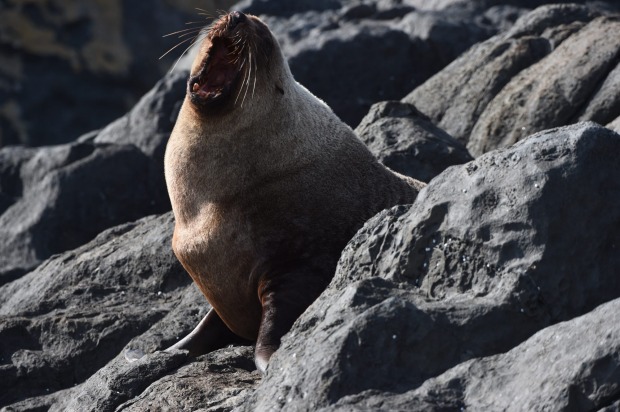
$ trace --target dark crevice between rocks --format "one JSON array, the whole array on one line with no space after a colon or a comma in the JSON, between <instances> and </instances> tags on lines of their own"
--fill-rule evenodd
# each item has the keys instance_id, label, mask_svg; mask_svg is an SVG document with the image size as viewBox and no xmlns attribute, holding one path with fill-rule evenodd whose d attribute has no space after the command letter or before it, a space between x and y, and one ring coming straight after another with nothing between
<instances>
[{"instance_id":1,"label":"dark crevice between rocks","mask_svg":"<svg viewBox=\"0 0 620 412\"><path fill-rule=\"evenodd\" d=\"M2 273L2 276L0 276L0 287L4 285L8 284L20 278L31 271L36 269L40 265L35 265L30 267L20 268L15 268Z\"/></svg>"},{"instance_id":2,"label":"dark crevice between rocks","mask_svg":"<svg viewBox=\"0 0 620 412\"><path fill-rule=\"evenodd\" d=\"M597 411L600 412L617 412L620 408L620 393L616 392L611 398L604 402L599 405Z\"/></svg>"}]
</instances>

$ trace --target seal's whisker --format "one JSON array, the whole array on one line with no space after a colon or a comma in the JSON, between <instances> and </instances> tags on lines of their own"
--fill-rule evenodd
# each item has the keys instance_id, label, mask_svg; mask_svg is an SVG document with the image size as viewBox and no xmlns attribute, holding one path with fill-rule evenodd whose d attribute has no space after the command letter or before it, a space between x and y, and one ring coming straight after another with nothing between
<instances>
[{"instance_id":1,"label":"seal's whisker","mask_svg":"<svg viewBox=\"0 0 620 412\"><path fill-rule=\"evenodd\" d=\"M178 47L189 41L195 40L195 38L187 38L178 43L174 46L172 47L166 52L161 56L158 58L161 59Z\"/></svg>"},{"instance_id":2,"label":"seal's whisker","mask_svg":"<svg viewBox=\"0 0 620 412\"><path fill-rule=\"evenodd\" d=\"M255 68L254 73L254 78L252 95L252 99L254 98L256 86L257 76L257 68L256 55L256 51L255 49L254 58L254 64Z\"/></svg>"},{"instance_id":3,"label":"seal's whisker","mask_svg":"<svg viewBox=\"0 0 620 412\"><path fill-rule=\"evenodd\" d=\"M207 10L201 8L195 7L195 10L199 11L196 13L199 15L205 16L209 18L214 18L213 13Z\"/></svg>"},{"instance_id":4,"label":"seal's whisker","mask_svg":"<svg viewBox=\"0 0 620 412\"><path fill-rule=\"evenodd\" d=\"M170 73L172 73L181 59L189 50L189 49L197 43L197 41L201 40L201 37L205 36L207 32L199 32L194 38L194 42L193 40L190 44L183 52L175 62L170 71Z\"/></svg>"},{"instance_id":5,"label":"seal's whisker","mask_svg":"<svg viewBox=\"0 0 620 412\"><path fill-rule=\"evenodd\" d=\"M248 73L248 70L245 70L243 81L235 99L234 105L236 106L237 102L243 88L243 85L245 81L246 77ZM240 67L240 69L243 69L247 61L247 57L246 59L245 57Z\"/></svg>"},{"instance_id":6,"label":"seal's whisker","mask_svg":"<svg viewBox=\"0 0 620 412\"><path fill-rule=\"evenodd\" d=\"M198 30L194 30L180 35L176 38L183 39L181 38L189 36L194 35L199 35L202 30L203 29L196 29Z\"/></svg>"},{"instance_id":7,"label":"seal's whisker","mask_svg":"<svg viewBox=\"0 0 620 412\"><path fill-rule=\"evenodd\" d=\"M237 39L232 44L236 46L243 42L243 38L239 35L234 35L236 36L232 38L235 39Z\"/></svg>"},{"instance_id":8,"label":"seal's whisker","mask_svg":"<svg viewBox=\"0 0 620 412\"><path fill-rule=\"evenodd\" d=\"M203 29L199 29L197 30L183 34L178 36L179 39L193 34L199 34L202 30Z\"/></svg>"},{"instance_id":9,"label":"seal's whisker","mask_svg":"<svg viewBox=\"0 0 620 412\"><path fill-rule=\"evenodd\" d=\"M247 94L252 73L252 54L251 49L248 48L248 54L249 52L248 61L249 73L248 73L244 96L241 103L241 107L243 107Z\"/></svg>"},{"instance_id":10,"label":"seal's whisker","mask_svg":"<svg viewBox=\"0 0 620 412\"><path fill-rule=\"evenodd\" d=\"M180 30L163 35L162 37L169 37L180 33L184 33L187 34L187 32L191 33L192 32L196 32L201 30L203 28L199 27L190 27L192 28L188 28Z\"/></svg>"}]
</instances>

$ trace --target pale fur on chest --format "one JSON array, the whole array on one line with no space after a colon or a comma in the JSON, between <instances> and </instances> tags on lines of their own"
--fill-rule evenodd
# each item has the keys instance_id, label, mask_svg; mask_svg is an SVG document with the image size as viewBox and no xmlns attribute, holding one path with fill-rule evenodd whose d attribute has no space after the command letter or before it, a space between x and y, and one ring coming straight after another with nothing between
<instances>
[{"instance_id":1,"label":"pale fur on chest","mask_svg":"<svg viewBox=\"0 0 620 412\"><path fill-rule=\"evenodd\" d=\"M252 222L243 219L243 202L262 191L261 187L267 182L292 176L300 170L310 170L318 177L313 184L321 185L336 177L331 173L323 173L333 161L332 154L347 148L358 150L361 143L349 128L340 121L327 106L296 83L291 86L296 95L285 97L273 111L279 116L256 119L252 123L243 118L233 124L206 124L197 120L187 100L184 104L166 150L165 159L166 180L176 221L173 245L175 253L213 306L228 308L258 304L253 270L260 264L261 257L255 253L256 239L252 239ZM286 183L277 185L286 192ZM221 318L226 319L226 314L220 313Z\"/></svg>"}]
</instances>

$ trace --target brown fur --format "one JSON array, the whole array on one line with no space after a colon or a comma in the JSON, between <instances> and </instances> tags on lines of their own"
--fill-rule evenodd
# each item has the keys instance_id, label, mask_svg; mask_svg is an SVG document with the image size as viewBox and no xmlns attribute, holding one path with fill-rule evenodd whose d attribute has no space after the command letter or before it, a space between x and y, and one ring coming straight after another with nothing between
<instances>
[{"instance_id":1,"label":"brown fur","mask_svg":"<svg viewBox=\"0 0 620 412\"><path fill-rule=\"evenodd\" d=\"M192 97L190 88L167 147L165 161L166 180L176 220L173 247L175 253L228 329L244 339L257 340L257 365L263 371L269 358L294 321L326 287L332 277L342 249L364 222L384 208L413 201L424 184L394 173L380 164L348 126L341 122L328 107L294 80L275 40L267 28L258 18L251 16L231 28L231 14L221 18L205 41L193 66L191 76L198 76L213 43L226 36L244 39L245 47L240 53L248 62L229 96L206 107ZM172 348L189 348L197 345L187 340ZM210 334L206 326L193 335ZM193 349L197 354L214 348Z\"/></svg>"}]
</instances>

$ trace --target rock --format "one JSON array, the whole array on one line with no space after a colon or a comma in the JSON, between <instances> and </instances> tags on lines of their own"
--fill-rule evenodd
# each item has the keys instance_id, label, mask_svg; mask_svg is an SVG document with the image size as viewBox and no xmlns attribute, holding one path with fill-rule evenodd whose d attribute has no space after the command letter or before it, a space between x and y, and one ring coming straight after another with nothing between
<instances>
[{"instance_id":1,"label":"rock","mask_svg":"<svg viewBox=\"0 0 620 412\"><path fill-rule=\"evenodd\" d=\"M159 405L163 402L170 410L190 410L213 411L231 410L244 404L251 395L261 378L261 374L255 369L253 347L231 347L213 352L200 358L195 362L186 365L155 383L135 398L121 406L123 410L135 412L143 411L147 412L152 410L154 405Z\"/></svg>"},{"instance_id":2,"label":"rock","mask_svg":"<svg viewBox=\"0 0 620 412\"><path fill-rule=\"evenodd\" d=\"M163 184L163 157L167 141L174 125L186 92L186 83L190 73L186 71L179 71L164 76L149 92L145 94L131 111L102 129L93 139L97 143L131 144L137 147L157 164L156 174Z\"/></svg>"},{"instance_id":3,"label":"rock","mask_svg":"<svg viewBox=\"0 0 620 412\"><path fill-rule=\"evenodd\" d=\"M608 128L615 131L615 132L620 134L620 117L619 115L616 119L608 124L607 127Z\"/></svg>"},{"instance_id":4,"label":"rock","mask_svg":"<svg viewBox=\"0 0 620 412\"><path fill-rule=\"evenodd\" d=\"M465 163L473 159L463 145L459 143L444 131L433 125L427 117L411 105L394 101L375 103L355 131L362 140L382 163L393 170L420 180L427 182L450 166Z\"/></svg>"},{"instance_id":5,"label":"rock","mask_svg":"<svg viewBox=\"0 0 620 412\"><path fill-rule=\"evenodd\" d=\"M173 255L170 243L173 226L173 216L169 213L160 217L150 217L140 221L119 226L104 232L85 246L53 257L27 275L0 288L0 378L5 389L0 396L0 406L26 398L65 389L82 382L111 360L127 345L132 349L147 353L166 347L188 332L207 311L205 301L191 284L191 280ZM148 331L156 324L163 328Z\"/></svg>"},{"instance_id":6,"label":"rock","mask_svg":"<svg viewBox=\"0 0 620 412\"><path fill-rule=\"evenodd\" d=\"M615 411L620 404L617 400L620 395L620 361L617 355L620 351L620 298L599 307L586 315L544 329L507 353L465 362L424 383L420 388L400 394L382 393L365 393L344 398L333 407L322 410L346 410L347 406L365 410L548 410L592 410Z\"/></svg>"},{"instance_id":7,"label":"rock","mask_svg":"<svg viewBox=\"0 0 620 412\"><path fill-rule=\"evenodd\" d=\"M620 38L620 20L601 17L592 21L580 30L566 38L552 53L515 76L489 104L478 120L471 133L467 147L473 155L478 155L498 147L506 147L532 133L549 128L572 123L580 108L586 106L599 85L616 84L614 80L604 81L615 66L620 54L620 43L608 41L608 38ZM589 120L593 112L587 111L581 116L582 120ZM612 120L619 112L611 112L606 115L607 120ZM598 92L617 96L617 91L608 91L604 89ZM612 110L620 110L619 105L607 107Z\"/></svg>"},{"instance_id":8,"label":"rock","mask_svg":"<svg viewBox=\"0 0 620 412\"><path fill-rule=\"evenodd\" d=\"M477 4L471 7L449 7L444 10L417 10L406 2L394 1L359 2L330 0L315 2L254 1L239 2L232 8L262 16L278 39L295 78L320 98L324 99L345 122L352 126L357 125L373 103L383 100L399 99L439 70L472 45L497 33L499 28L509 26L523 10L512 6L495 6L488 18L478 18L486 13L488 6ZM323 70L327 64L331 70Z\"/></svg>"},{"instance_id":9,"label":"rock","mask_svg":"<svg viewBox=\"0 0 620 412\"><path fill-rule=\"evenodd\" d=\"M152 381L171 372L182 364L188 357L186 352L158 352L132 362L128 362L122 354L118 356L92 376L82 385L70 392L71 396L65 396L62 401L51 406L50 411L115 411L125 400L138 395L147 388Z\"/></svg>"},{"instance_id":10,"label":"rock","mask_svg":"<svg viewBox=\"0 0 620 412\"><path fill-rule=\"evenodd\" d=\"M620 281L616 273L620 263L620 208L614 206L620 195L620 170L615 154L620 148L620 136L591 122L539 133L507 149L492 152L464 165L451 167L432 180L412 206L400 206L381 213L369 221L344 250L334 280L317 301L300 317L271 361L267 374L245 407L268 410L291 409L316 410L359 395L361 399L378 392L403 393L420 387L427 381L468 360L507 352L548 326L586 313L602 303L620 297ZM450 398L437 393L438 404Z\"/></svg>"},{"instance_id":11,"label":"rock","mask_svg":"<svg viewBox=\"0 0 620 412\"><path fill-rule=\"evenodd\" d=\"M28 410L40 407L54 411L112 411L121 405L129 410L149 410L149 405L165 403L174 409L206 407L210 410L224 407L228 410L244 402L260 379L260 374L255 370L252 347L227 348L188 363L187 352L159 352L187 334L205 314L209 306L173 255L170 245L173 223L172 213L109 229L85 246L53 257L24 277L0 288L0 359L0 377L6 390L0 397L0 405L8 405L7 410Z\"/></svg>"},{"instance_id":12,"label":"rock","mask_svg":"<svg viewBox=\"0 0 620 412\"><path fill-rule=\"evenodd\" d=\"M236 3L231 9L240 11L246 13L250 13L258 15L266 15L288 17L293 15L310 11L319 11L319 12L338 9L348 2L347 0L301 0L293 2L265 0L245 0Z\"/></svg>"},{"instance_id":13,"label":"rock","mask_svg":"<svg viewBox=\"0 0 620 412\"><path fill-rule=\"evenodd\" d=\"M552 127L570 124L576 121L593 120L605 124L620 114L616 98L617 56L620 52L620 46L616 43L602 40L611 33L620 33L618 22L611 18L595 17L603 12L592 6L572 4L543 6L520 18L510 30L475 46L448 66L405 97L402 101L413 104L430 117L433 122L466 145L474 157L498 147L504 147L532 133ZM599 42L604 42L606 46L599 48Z\"/></svg>"},{"instance_id":14,"label":"rock","mask_svg":"<svg viewBox=\"0 0 620 412\"><path fill-rule=\"evenodd\" d=\"M506 33L473 48L461 60L415 91L430 120L409 103L389 101L375 105L357 130L382 160L396 170L433 179L415 204L384 211L367 223L346 248L331 286L298 321L274 357L264 381L254 368L251 347L228 347L193 360L183 352L160 352L190 331L210 308L170 250L173 221L171 213L135 220L148 214L165 212L169 207L163 183L162 154L185 90L186 71L166 76L131 112L103 129L84 134L75 143L32 149L11 146L0 151L0 279L0 407L7 411L126 410L340 409L510 409L501 396L519 399L519 405L543 405L548 409L612 409L618 405L617 378L620 214L619 135L592 123L551 130L472 160L463 146L485 111L519 75L551 58L564 68L560 49L581 36L585 50L592 50L588 39L601 35L595 25L612 28L614 3L545 7L523 17L524 9L543 2L500 0L473 2L445 0L423 3L433 10L420 10L417 0L363 2L344 0L288 2L251 0L246 7L260 7L306 85L319 89L341 106L336 110L361 116L372 102L400 97L444 65L468 44L507 29ZM598 80L584 89L583 105L576 105L568 122L590 117L617 130L617 58L609 62ZM562 85L593 74L574 71ZM556 68L549 66L550 78L559 79ZM542 89L550 96L558 96L554 88Z\"/></svg>"},{"instance_id":15,"label":"rock","mask_svg":"<svg viewBox=\"0 0 620 412\"><path fill-rule=\"evenodd\" d=\"M260 374L255 368L252 347L230 347L210 353L184 365L187 360L186 352L157 352L130 363L121 355L100 370L83 384L73 390L51 406L50 412L59 411L113 411L117 410L134 411L149 411L163 407L170 410L190 410L213 411L230 410L242 404L251 394L260 379Z\"/></svg>"},{"instance_id":16,"label":"rock","mask_svg":"<svg viewBox=\"0 0 620 412\"><path fill-rule=\"evenodd\" d=\"M421 39L429 46L434 54L433 58L441 62L441 67L445 66L473 45L497 33L502 28L510 27L520 15L524 14L528 10L509 6L497 6L487 10L484 6L475 2L470 3L462 2L454 6L449 7L440 12L420 12L410 13L402 19L400 26L405 28L406 32Z\"/></svg>"},{"instance_id":17,"label":"rock","mask_svg":"<svg viewBox=\"0 0 620 412\"><path fill-rule=\"evenodd\" d=\"M0 59L3 63L0 72L0 146L23 144L37 146L70 142L82 134L101 127L125 113L169 70L171 65L184 49L180 47L160 60L157 59L180 40L163 35L189 27L186 22L199 20L198 29L207 23L204 17L197 15L196 6L213 12L229 7L231 0L200 0L133 2L110 0L106 1L36 2L10 2L3 6L0 21L3 33L0 43Z\"/></svg>"},{"instance_id":18,"label":"rock","mask_svg":"<svg viewBox=\"0 0 620 412\"><path fill-rule=\"evenodd\" d=\"M404 98L404 102L413 104L430 117L433 122L453 136L462 143L467 144L474 127L489 104L512 79L525 69L533 65L551 52L552 43L560 42L559 33L573 32L594 18L593 14L586 6L572 5L555 5L542 7L520 18L510 31L496 36L473 47L468 51Z\"/></svg>"},{"instance_id":19,"label":"rock","mask_svg":"<svg viewBox=\"0 0 620 412\"><path fill-rule=\"evenodd\" d=\"M620 90L620 62L608 75L599 87L597 91L590 100L578 116L579 121L591 120L601 124L605 124L611 122L615 116L620 116L620 93L617 92Z\"/></svg>"},{"instance_id":20,"label":"rock","mask_svg":"<svg viewBox=\"0 0 620 412\"><path fill-rule=\"evenodd\" d=\"M17 278L35 267L49 256L80 246L111 226L135 220L150 214L163 212L170 209L163 173L163 151L184 94L186 71L165 77L129 113L98 133L85 135L79 142L62 145L38 148L8 147L0 150L0 214L0 285Z\"/></svg>"}]
</instances>

